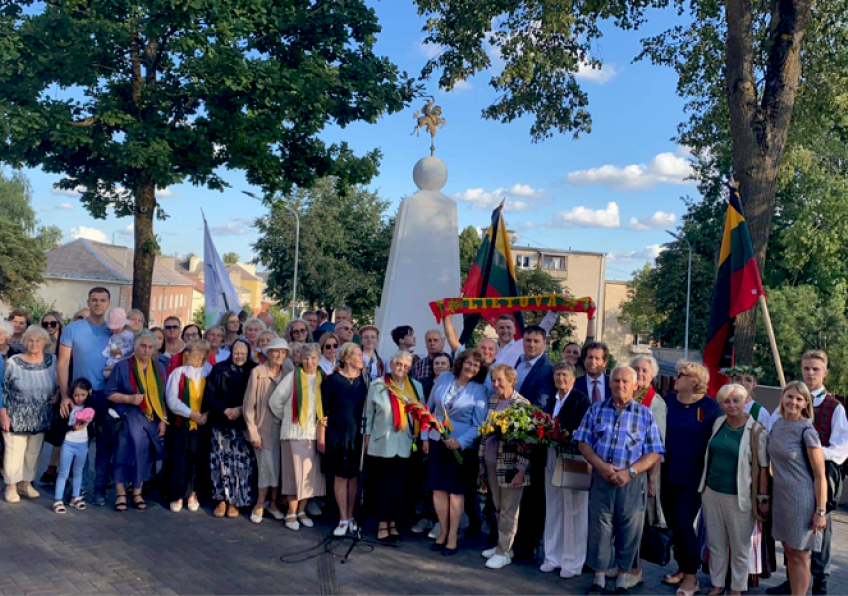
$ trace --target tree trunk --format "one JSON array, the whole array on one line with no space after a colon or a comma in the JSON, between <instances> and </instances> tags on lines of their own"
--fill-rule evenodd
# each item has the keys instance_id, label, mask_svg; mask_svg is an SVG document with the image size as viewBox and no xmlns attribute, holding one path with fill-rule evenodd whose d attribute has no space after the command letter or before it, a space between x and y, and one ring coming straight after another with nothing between
<instances>
[{"instance_id":1,"label":"tree trunk","mask_svg":"<svg viewBox=\"0 0 848 596\"><path fill-rule=\"evenodd\" d=\"M733 173L740 186L740 194L758 268L763 272L774 210L779 170L787 138L801 73L801 47L813 0L776 0L770 25L771 45L762 98L758 97L754 68L753 12L751 0L726 0L727 37L726 52L726 81L733 147ZM741 364L753 364L753 351L756 328L756 307L737 317L734 342L735 360Z\"/></svg>"},{"instance_id":2,"label":"tree trunk","mask_svg":"<svg viewBox=\"0 0 848 596\"><path fill-rule=\"evenodd\" d=\"M157 251L157 243L153 229L153 221L156 207L155 184L151 182L146 182L138 185L135 190L135 203L134 224L135 246L133 269L133 287L132 306L143 313L146 321L149 321L149 314L154 264Z\"/></svg>"}]
</instances>

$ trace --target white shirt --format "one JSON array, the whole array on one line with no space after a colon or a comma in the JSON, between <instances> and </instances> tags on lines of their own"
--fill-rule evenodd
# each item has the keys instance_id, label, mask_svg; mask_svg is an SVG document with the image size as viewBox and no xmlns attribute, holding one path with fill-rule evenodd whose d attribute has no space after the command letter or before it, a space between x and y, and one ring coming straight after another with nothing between
<instances>
[{"instance_id":1,"label":"white shirt","mask_svg":"<svg viewBox=\"0 0 848 596\"><path fill-rule=\"evenodd\" d=\"M553 418L557 418L561 410L568 398L571 392L571 389L566 394L561 396L559 390L556 395L553 413Z\"/></svg>"},{"instance_id":2,"label":"white shirt","mask_svg":"<svg viewBox=\"0 0 848 596\"><path fill-rule=\"evenodd\" d=\"M329 376L334 373L335 363L328 360L322 355L320 362L319 360L319 365L326 375Z\"/></svg>"},{"instance_id":3,"label":"white shirt","mask_svg":"<svg viewBox=\"0 0 848 596\"><path fill-rule=\"evenodd\" d=\"M524 353L523 338L518 340L514 340L502 348L498 345L498 354L493 365L506 364L514 367L520 358ZM558 316L558 312L549 311L539 324L548 334L556 322Z\"/></svg>"},{"instance_id":4,"label":"white shirt","mask_svg":"<svg viewBox=\"0 0 848 596\"><path fill-rule=\"evenodd\" d=\"M67 431L65 437L65 441L71 443L88 443L88 432L87 427L80 430L74 430L73 428L76 423L76 415L84 409L86 405L73 405L72 411L69 416L68 423L70 430Z\"/></svg>"},{"instance_id":5,"label":"white shirt","mask_svg":"<svg viewBox=\"0 0 848 596\"><path fill-rule=\"evenodd\" d=\"M766 430L771 431L771 426L772 416L764 406L762 406L757 417L756 421L760 423ZM750 413L755 401L751 400L746 403L745 408L745 413Z\"/></svg>"},{"instance_id":6,"label":"white shirt","mask_svg":"<svg viewBox=\"0 0 848 596\"><path fill-rule=\"evenodd\" d=\"M183 366L174 370L168 380L166 388L166 403L170 411L177 415L185 418L189 418L192 411L184 402L179 394L180 382L183 376L192 381L196 382L207 376L211 370L211 366L206 362L202 368L197 368L190 366Z\"/></svg>"}]
</instances>

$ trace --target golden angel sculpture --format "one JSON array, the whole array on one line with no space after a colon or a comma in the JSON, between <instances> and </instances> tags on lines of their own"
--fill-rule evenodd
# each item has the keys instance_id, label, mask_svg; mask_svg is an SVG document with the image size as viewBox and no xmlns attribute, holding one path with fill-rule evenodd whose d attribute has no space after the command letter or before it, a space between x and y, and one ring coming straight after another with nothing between
<instances>
[{"instance_id":1,"label":"golden angel sculpture","mask_svg":"<svg viewBox=\"0 0 848 596\"><path fill-rule=\"evenodd\" d=\"M414 112L413 118L416 119L416 124L410 136L414 135L419 136L422 128L427 130L431 137L431 157L435 153L435 136L438 130L447 125L447 120L441 117L442 107L435 105L435 98L431 95L422 110Z\"/></svg>"}]
</instances>

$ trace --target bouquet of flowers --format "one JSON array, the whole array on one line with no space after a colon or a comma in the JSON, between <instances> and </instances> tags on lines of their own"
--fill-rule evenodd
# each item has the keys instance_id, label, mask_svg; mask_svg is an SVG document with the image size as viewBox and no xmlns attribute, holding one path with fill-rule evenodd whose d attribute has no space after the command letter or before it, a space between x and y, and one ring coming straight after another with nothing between
<instances>
[{"instance_id":1,"label":"bouquet of flowers","mask_svg":"<svg viewBox=\"0 0 848 596\"><path fill-rule=\"evenodd\" d=\"M389 381L386 386L391 395L403 402L404 407L416 426L416 434L423 433L431 428L437 431L441 436L443 441L449 439L453 429L452 425L446 412L445 424L440 423L430 411L425 404L420 401L410 401L404 394L403 389L393 381ZM459 465L463 463L463 458L458 450L451 450Z\"/></svg>"},{"instance_id":2,"label":"bouquet of flowers","mask_svg":"<svg viewBox=\"0 0 848 596\"><path fill-rule=\"evenodd\" d=\"M518 441L529 444L542 443L545 431L544 420L547 415L539 409L533 406L519 403L509 407L500 412L492 411L483 424L479 427L478 434L484 437L491 436L504 441Z\"/></svg>"}]
</instances>

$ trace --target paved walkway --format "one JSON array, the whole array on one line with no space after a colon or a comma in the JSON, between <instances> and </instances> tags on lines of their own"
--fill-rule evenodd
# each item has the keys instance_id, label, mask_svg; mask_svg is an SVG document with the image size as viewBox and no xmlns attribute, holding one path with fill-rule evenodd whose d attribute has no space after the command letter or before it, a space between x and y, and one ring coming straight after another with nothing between
<instances>
[{"instance_id":1,"label":"paved walkway","mask_svg":"<svg viewBox=\"0 0 848 596\"><path fill-rule=\"evenodd\" d=\"M340 560L350 540L330 542L331 553L321 541L331 528L325 524L291 533L281 523L268 518L260 525L251 524L245 515L233 520L213 518L209 509L174 514L152 499L146 512L131 510L123 514L90 505L83 513L71 509L62 517L51 512L52 491L44 490L41 498L12 505L0 501L0 594L401 594L584 594L592 582L589 575L570 580L515 564L498 571L486 570L479 554L485 547L485 537L461 542L462 553L449 559L430 551L428 539L408 536L398 548L359 546L345 565ZM830 583L830 594L848 594L848 513L835 514L835 563ZM632 590L632 594L673 594L673 590L659 582L666 570L649 564L645 566L645 586ZM763 594L764 588L783 580L783 570L750 593ZM709 586L709 578L702 574L701 584Z\"/></svg>"}]
</instances>

